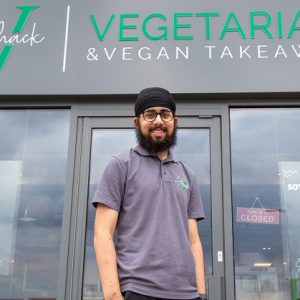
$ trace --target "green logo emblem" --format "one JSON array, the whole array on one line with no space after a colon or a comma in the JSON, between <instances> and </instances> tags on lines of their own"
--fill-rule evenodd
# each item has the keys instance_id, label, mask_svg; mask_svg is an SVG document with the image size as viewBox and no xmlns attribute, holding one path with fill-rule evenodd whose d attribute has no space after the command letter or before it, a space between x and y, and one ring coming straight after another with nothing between
<instances>
[{"instance_id":1,"label":"green logo emblem","mask_svg":"<svg viewBox=\"0 0 300 300\"><path fill-rule=\"evenodd\" d=\"M182 179L179 175L175 180L176 183L180 186L183 191L186 191L189 187L187 181L187 180Z\"/></svg>"},{"instance_id":2,"label":"green logo emblem","mask_svg":"<svg viewBox=\"0 0 300 300\"><path fill-rule=\"evenodd\" d=\"M19 9L21 9L21 13L12 31L12 34L20 33L22 30L29 16L32 11L33 10L40 7L41 6L35 5L31 5L25 6L21 5L19 6L15 6ZM12 50L14 46L14 44L10 43L9 45L5 45L0 53L0 71L1 71ZM16 38L12 38L9 40L16 40Z\"/></svg>"}]
</instances>

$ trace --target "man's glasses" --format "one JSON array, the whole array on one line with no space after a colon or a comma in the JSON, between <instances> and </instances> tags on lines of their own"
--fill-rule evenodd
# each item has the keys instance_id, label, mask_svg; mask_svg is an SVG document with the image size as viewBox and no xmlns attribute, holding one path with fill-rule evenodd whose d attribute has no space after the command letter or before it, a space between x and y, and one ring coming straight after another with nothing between
<instances>
[{"instance_id":1,"label":"man's glasses","mask_svg":"<svg viewBox=\"0 0 300 300\"><path fill-rule=\"evenodd\" d=\"M168 122L172 120L173 120L174 116L173 112L168 110L163 110L159 113L158 113L154 110L147 110L142 113L143 117L146 120L144 121L153 122L157 117L157 115L160 115L160 117L163 121Z\"/></svg>"}]
</instances>

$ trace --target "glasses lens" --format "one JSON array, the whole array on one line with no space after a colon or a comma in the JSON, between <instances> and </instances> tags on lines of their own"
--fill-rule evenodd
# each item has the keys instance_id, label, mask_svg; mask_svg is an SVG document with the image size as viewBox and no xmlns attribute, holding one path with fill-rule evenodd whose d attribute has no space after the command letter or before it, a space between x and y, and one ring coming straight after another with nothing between
<instances>
[{"instance_id":1,"label":"glasses lens","mask_svg":"<svg viewBox=\"0 0 300 300\"><path fill-rule=\"evenodd\" d=\"M173 113L170 111L165 110L167 111L162 111L160 114L163 121L171 121L173 118Z\"/></svg>"},{"instance_id":2,"label":"glasses lens","mask_svg":"<svg viewBox=\"0 0 300 300\"><path fill-rule=\"evenodd\" d=\"M147 121L151 121L155 120L156 116L157 116L155 111L145 111L143 114L145 120Z\"/></svg>"}]
</instances>

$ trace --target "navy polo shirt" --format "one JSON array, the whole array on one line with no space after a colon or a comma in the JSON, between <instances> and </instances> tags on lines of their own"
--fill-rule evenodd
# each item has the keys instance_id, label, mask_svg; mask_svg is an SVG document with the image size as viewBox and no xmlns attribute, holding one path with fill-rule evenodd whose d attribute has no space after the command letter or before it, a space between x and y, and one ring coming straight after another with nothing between
<instances>
[{"instance_id":1,"label":"navy polo shirt","mask_svg":"<svg viewBox=\"0 0 300 300\"><path fill-rule=\"evenodd\" d=\"M111 159L104 172L97 188L93 201L95 207L99 202L119 212L118 220L115 235L115 243L121 292L128 290L149 296L168 299L190 299L198 297L196 282L195 263L189 243L188 218L199 219L204 218L203 207L195 174L190 168L181 162L174 160L172 152L163 162L156 156L150 154L139 145Z\"/></svg>"}]
</instances>

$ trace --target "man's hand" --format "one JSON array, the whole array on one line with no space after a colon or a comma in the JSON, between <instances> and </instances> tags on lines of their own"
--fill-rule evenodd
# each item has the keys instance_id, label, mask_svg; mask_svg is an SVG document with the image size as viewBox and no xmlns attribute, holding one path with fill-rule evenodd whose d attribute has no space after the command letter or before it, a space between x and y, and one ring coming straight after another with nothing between
<instances>
[{"instance_id":1,"label":"man's hand","mask_svg":"<svg viewBox=\"0 0 300 300\"><path fill-rule=\"evenodd\" d=\"M119 292L113 292L109 294L104 297L105 300L123 300L123 297L121 293Z\"/></svg>"},{"instance_id":2,"label":"man's hand","mask_svg":"<svg viewBox=\"0 0 300 300\"><path fill-rule=\"evenodd\" d=\"M208 300L207 295L208 294L199 294L200 298L199 296L199 300Z\"/></svg>"}]
</instances>

